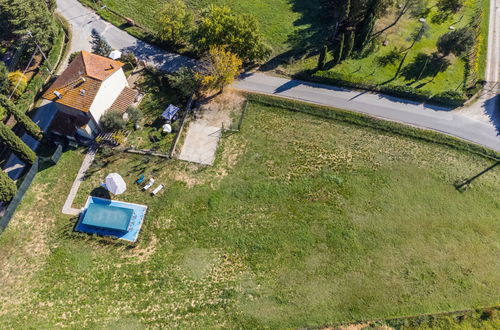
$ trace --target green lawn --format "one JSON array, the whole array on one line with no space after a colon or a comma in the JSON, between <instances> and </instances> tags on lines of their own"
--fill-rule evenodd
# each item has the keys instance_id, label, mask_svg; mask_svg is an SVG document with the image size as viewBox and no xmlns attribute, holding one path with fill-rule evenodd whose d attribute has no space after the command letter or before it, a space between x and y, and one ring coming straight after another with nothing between
<instances>
[{"instance_id":1,"label":"green lawn","mask_svg":"<svg viewBox=\"0 0 500 330\"><path fill-rule=\"evenodd\" d=\"M138 87L145 95L138 108L142 113L142 118L140 122L140 129L136 130L133 127L133 123L130 123L127 128L130 133L125 146L133 146L138 149L150 149L155 148L158 152L167 153L172 146L176 131L178 131L180 124L180 120L175 121L172 125L173 132L169 134L162 134L162 127L164 121L159 118L169 104L174 104L182 109L186 106L179 99L174 90L164 83L159 83L160 77L149 73L145 73L138 84ZM179 112L179 118L183 113Z\"/></svg>"},{"instance_id":2,"label":"green lawn","mask_svg":"<svg viewBox=\"0 0 500 330\"><path fill-rule=\"evenodd\" d=\"M5 327L94 327L275 328L325 325L348 321L377 319L495 305L500 294L500 279L498 275L500 190L498 168L483 175L464 193L457 192L451 183L476 174L491 164L490 160L441 146L308 115L250 103L241 133L223 138L214 167L200 167L177 161L169 161L119 154L102 159L106 167L93 173L83 184L74 207L81 207L86 197L108 173L116 171L124 176L129 190L118 199L149 205L149 210L136 248L72 231L75 220L61 215L60 210L82 157L77 151L67 152L57 166L44 171L36 180L7 231L0 236L0 275L5 278L0 293L0 323ZM160 196L151 197L132 183L141 172L153 176L167 187Z\"/></svg>"}]
</instances>

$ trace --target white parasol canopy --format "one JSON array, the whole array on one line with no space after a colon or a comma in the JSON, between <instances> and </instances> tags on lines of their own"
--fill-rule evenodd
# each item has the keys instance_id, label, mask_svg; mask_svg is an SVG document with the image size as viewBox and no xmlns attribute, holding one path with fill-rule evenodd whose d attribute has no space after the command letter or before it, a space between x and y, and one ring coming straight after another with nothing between
<instances>
[{"instance_id":1,"label":"white parasol canopy","mask_svg":"<svg viewBox=\"0 0 500 330\"><path fill-rule=\"evenodd\" d=\"M111 192L113 194L118 195L124 193L126 189L126 184L122 177L119 174L115 173L111 173L106 177L105 181L107 190Z\"/></svg>"},{"instance_id":2,"label":"white parasol canopy","mask_svg":"<svg viewBox=\"0 0 500 330\"><path fill-rule=\"evenodd\" d=\"M118 50L113 50L109 55L108 57L114 60L116 60L120 58L121 58L122 54L123 53Z\"/></svg>"}]
</instances>

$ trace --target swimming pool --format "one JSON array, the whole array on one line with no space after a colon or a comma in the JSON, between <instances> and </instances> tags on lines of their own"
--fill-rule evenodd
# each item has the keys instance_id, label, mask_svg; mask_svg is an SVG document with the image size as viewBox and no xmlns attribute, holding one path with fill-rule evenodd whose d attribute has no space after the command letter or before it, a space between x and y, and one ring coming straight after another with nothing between
<instances>
[{"instance_id":1,"label":"swimming pool","mask_svg":"<svg viewBox=\"0 0 500 330\"><path fill-rule=\"evenodd\" d=\"M132 242L136 241L141 228L148 206L112 200L89 196L83 210L80 215L80 218L75 229L77 231L101 235L114 237Z\"/></svg>"}]
</instances>

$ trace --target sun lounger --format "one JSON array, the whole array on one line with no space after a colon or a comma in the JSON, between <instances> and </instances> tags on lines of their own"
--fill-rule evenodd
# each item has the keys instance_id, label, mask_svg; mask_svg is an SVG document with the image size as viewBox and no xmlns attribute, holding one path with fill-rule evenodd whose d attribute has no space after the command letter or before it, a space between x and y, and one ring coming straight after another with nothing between
<instances>
[{"instance_id":1,"label":"sun lounger","mask_svg":"<svg viewBox=\"0 0 500 330\"><path fill-rule=\"evenodd\" d=\"M144 180L145 179L145 175L141 175L136 181L137 184L141 184Z\"/></svg>"},{"instance_id":2,"label":"sun lounger","mask_svg":"<svg viewBox=\"0 0 500 330\"><path fill-rule=\"evenodd\" d=\"M164 186L161 184L155 188L152 192L152 195L156 195L158 192L162 190Z\"/></svg>"},{"instance_id":3,"label":"sun lounger","mask_svg":"<svg viewBox=\"0 0 500 330\"><path fill-rule=\"evenodd\" d=\"M152 187L153 183L154 184L155 181L152 177L148 182L143 188L144 191L145 189L145 191Z\"/></svg>"}]
</instances>

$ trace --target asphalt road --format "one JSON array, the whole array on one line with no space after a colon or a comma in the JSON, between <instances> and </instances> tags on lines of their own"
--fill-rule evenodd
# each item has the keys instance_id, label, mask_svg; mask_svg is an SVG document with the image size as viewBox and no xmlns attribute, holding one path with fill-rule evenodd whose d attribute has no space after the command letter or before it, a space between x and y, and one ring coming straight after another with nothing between
<instances>
[{"instance_id":1,"label":"asphalt road","mask_svg":"<svg viewBox=\"0 0 500 330\"><path fill-rule=\"evenodd\" d=\"M139 60L143 60L147 63L167 72L175 71L179 68L194 63L193 60L187 57L165 51L135 38L122 30L103 20L91 10L81 4L76 0L57 0L57 10L71 25L73 30L70 53L77 51L84 50L91 51L91 33L93 29L97 30L107 41L112 48L120 50L124 52L133 52Z\"/></svg>"},{"instance_id":2,"label":"asphalt road","mask_svg":"<svg viewBox=\"0 0 500 330\"><path fill-rule=\"evenodd\" d=\"M498 96L494 91L480 99L473 107L451 111L451 110L417 103L380 94L347 90L335 87L275 77L259 73L245 75L233 86L242 90L267 94L345 109L411 125L438 131L454 136L500 151L500 110L496 109ZM94 28L104 36L113 48L125 51L132 51L140 58L162 70L173 71L181 66L193 63L190 59L161 50L135 38L100 18L89 9L83 6L76 0L57 0L58 10L72 25L73 31L72 51L83 50L90 50L91 32ZM492 0L492 16L490 24L490 38L488 60L489 79L493 82L498 78L498 56L500 35L497 26L500 20L499 8L500 0Z\"/></svg>"}]
</instances>

